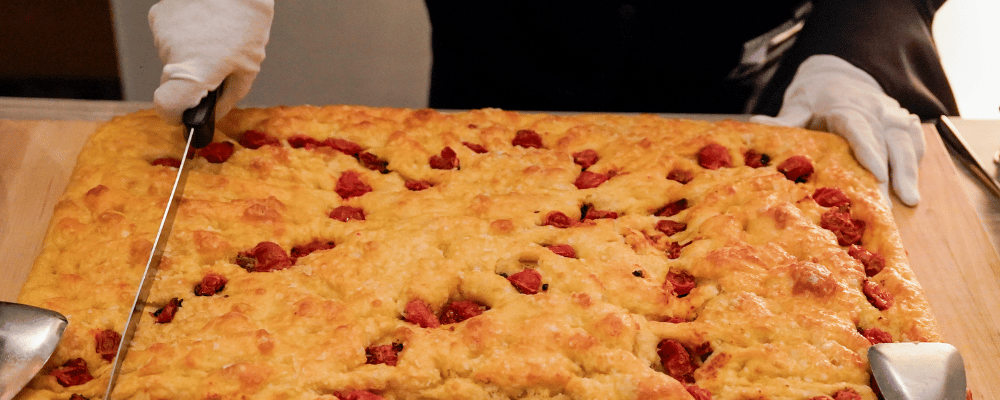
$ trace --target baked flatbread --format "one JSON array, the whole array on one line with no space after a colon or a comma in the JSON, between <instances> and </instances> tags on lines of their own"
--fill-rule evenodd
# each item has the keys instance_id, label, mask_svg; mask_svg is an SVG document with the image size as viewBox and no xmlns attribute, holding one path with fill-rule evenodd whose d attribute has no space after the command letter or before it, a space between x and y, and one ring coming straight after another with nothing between
<instances>
[{"instance_id":1,"label":"baked flatbread","mask_svg":"<svg viewBox=\"0 0 1000 400\"><path fill-rule=\"evenodd\" d=\"M527 114L488 109L462 113L344 106L237 109L219 122L214 144L195 152L185 193L147 309L128 354L114 397L132 399L747 399L875 399L866 353L871 344L889 341L940 341L939 330L910 268L891 215L873 177L855 161L846 142L833 134L728 121L669 120L655 116ZM100 397L184 147L179 128L165 125L151 110L113 119L90 138L53 217L45 243L18 301L65 313L71 323L54 357L19 399Z\"/></svg>"}]
</instances>

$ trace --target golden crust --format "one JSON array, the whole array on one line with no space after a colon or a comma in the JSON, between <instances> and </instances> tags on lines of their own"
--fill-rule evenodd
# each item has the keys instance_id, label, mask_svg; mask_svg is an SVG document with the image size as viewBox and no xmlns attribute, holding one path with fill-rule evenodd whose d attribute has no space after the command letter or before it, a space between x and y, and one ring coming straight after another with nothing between
<instances>
[{"instance_id":1,"label":"golden crust","mask_svg":"<svg viewBox=\"0 0 1000 400\"><path fill-rule=\"evenodd\" d=\"M873 178L856 163L843 139L826 133L725 121L714 123L651 116L524 114L491 109L449 114L434 111L340 106L235 110L218 124L217 140L239 143L248 129L264 132L278 141L252 150L236 143L233 155L220 164L196 156L164 260L152 290L150 313L175 298L183 300L172 323L142 319L116 391L116 398L279 398L330 399L363 389L389 399L690 398L700 387L717 399L799 399L830 395L846 388L872 400L866 354L870 341L861 332L874 327L898 341L939 341L940 336ZM151 110L114 119L92 136L84 149L19 301L58 310L72 322L45 372L82 357L95 380L64 388L50 372L38 375L19 399L65 398L74 393L94 398L102 394L111 364L95 351L97 332L121 331L176 169L150 164L156 158L178 155L183 145L176 128L163 125ZM834 207L818 205L813 193L823 187L838 188L850 199L849 217L866 223L861 246L884 257L885 268L872 276L822 222ZM335 246L306 255L288 269L249 273L236 258L264 240L278 244L285 252L316 240ZM454 301L472 301L486 311L463 321L424 329L409 312L415 299L440 316ZM293 148L290 138L345 139L387 163L381 173L328 146ZM587 169L609 179L592 188L578 189L574 153L594 149L601 159ZM735 165L711 170L700 166L698 152L712 143L723 146ZM804 156L816 170L803 182L793 182L775 167L794 156ZM665 368L668 343L678 343L694 369L682 375ZM527 269L538 271L544 284L535 295L513 286L514 274ZM370 363L365 349L402 344L396 365ZM372 190L359 196L338 194L338 180L351 170ZM228 279L221 293L196 297L192 290L210 273ZM867 280L891 295L893 303L882 311L863 292ZM460 167L435 170L428 162L447 146L455 152ZM544 149L511 145L520 129L539 133ZM330 211L343 205L364 209L364 220L329 218ZM748 149L766 154L771 161L759 169L742 165ZM559 211L571 219L569 228L546 225L548 214ZM583 219L587 209L616 212L617 218ZM681 198L688 202L674 215L655 213ZM675 169L693 174L688 184L666 178ZM683 293L678 273L693 277L693 290ZM675 232L656 228L666 220L687 224ZM418 180L433 185L417 192L405 186ZM556 245L570 245L573 255L559 254ZM479 154L463 143L479 144L489 151Z\"/></svg>"}]
</instances>

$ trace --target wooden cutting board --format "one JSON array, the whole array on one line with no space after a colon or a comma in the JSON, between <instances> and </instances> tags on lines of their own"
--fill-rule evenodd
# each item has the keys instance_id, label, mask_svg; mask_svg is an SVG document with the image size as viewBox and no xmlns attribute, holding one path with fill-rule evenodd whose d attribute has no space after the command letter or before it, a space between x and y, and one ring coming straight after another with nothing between
<instances>
[{"instance_id":1,"label":"wooden cutting board","mask_svg":"<svg viewBox=\"0 0 1000 400\"><path fill-rule=\"evenodd\" d=\"M22 121L0 120L0 254L4 255L0 268L0 301L14 301L40 248L55 205L65 189L79 153L87 139L102 123L90 121Z\"/></svg>"},{"instance_id":2,"label":"wooden cutting board","mask_svg":"<svg viewBox=\"0 0 1000 400\"><path fill-rule=\"evenodd\" d=\"M945 339L960 349L966 363L969 385L976 399L1000 400L1000 295L1000 260L960 183L960 176L933 127L924 126L928 147L921 165L920 188L922 199L918 207L910 208L894 201L894 215L912 266L944 331ZM78 154L86 139L101 123L88 121L0 120L0 254L5 255L0 267L0 300L14 301L40 248L54 205L65 188Z\"/></svg>"}]
</instances>

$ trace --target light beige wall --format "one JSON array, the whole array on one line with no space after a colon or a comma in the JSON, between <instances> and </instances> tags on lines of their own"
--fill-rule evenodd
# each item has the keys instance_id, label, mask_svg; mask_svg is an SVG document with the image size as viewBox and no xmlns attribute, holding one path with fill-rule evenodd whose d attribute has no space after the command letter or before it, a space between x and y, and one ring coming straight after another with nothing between
<instances>
[{"instance_id":1,"label":"light beige wall","mask_svg":"<svg viewBox=\"0 0 1000 400\"><path fill-rule=\"evenodd\" d=\"M247 106L314 104L353 104L402 107L426 107L430 60L429 37L431 31L422 0L276 0L275 17L264 63L252 91L240 105ZM112 0L126 100L151 101L162 66L156 54L147 20L148 10L155 0Z\"/></svg>"},{"instance_id":2,"label":"light beige wall","mask_svg":"<svg viewBox=\"0 0 1000 400\"><path fill-rule=\"evenodd\" d=\"M1000 3L996 0L948 0L935 17L933 32L946 73L953 88L960 112L964 118L987 119L1000 119L1000 22Z\"/></svg>"}]
</instances>

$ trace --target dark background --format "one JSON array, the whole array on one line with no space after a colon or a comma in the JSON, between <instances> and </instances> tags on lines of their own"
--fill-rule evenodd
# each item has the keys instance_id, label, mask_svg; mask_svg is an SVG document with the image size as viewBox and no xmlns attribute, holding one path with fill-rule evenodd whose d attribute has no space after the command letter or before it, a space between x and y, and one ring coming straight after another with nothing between
<instances>
[{"instance_id":1,"label":"dark background","mask_svg":"<svg viewBox=\"0 0 1000 400\"><path fill-rule=\"evenodd\" d=\"M2 0L0 4L0 96L121 100L122 94L110 5L107 0Z\"/></svg>"}]
</instances>

